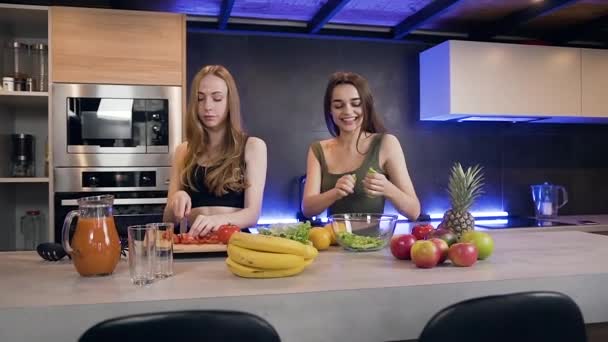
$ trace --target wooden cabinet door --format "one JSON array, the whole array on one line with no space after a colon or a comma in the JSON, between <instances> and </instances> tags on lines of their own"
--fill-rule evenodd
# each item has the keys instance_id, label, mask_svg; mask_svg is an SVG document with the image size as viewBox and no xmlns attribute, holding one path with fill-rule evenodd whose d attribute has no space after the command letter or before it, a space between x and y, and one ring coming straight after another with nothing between
<instances>
[{"instance_id":1,"label":"wooden cabinet door","mask_svg":"<svg viewBox=\"0 0 608 342\"><path fill-rule=\"evenodd\" d=\"M50 28L51 82L78 83L162 85L182 85L185 57L185 17L180 14L66 7L51 7Z\"/></svg>"},{"instance_id":2,"label":"wooden cabinet door","mask_svg":"<svg viewBox=\"0 0 608 342\"><path fill-rule=\"evenodd\" d=\"M608 50L582 49L582 112L585 117L608 117Z\"/></svg>"}]
</instances>

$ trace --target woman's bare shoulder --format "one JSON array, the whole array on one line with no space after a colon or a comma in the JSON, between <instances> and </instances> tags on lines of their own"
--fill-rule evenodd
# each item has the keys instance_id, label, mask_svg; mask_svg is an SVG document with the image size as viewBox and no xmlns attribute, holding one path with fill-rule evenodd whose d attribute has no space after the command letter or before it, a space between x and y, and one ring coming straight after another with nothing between
<instances>
[{"instance_id":1,"label":"woman's bare shoulder","mask_svg":"<svg viewBox=\"0 0 608 342\"><path fill-rule=\"evenodd\" d=\"M186 151L188 146L188 142L186 141L185 141L181 143L176 147L176 152L182 152Z\"/></svg>"},{"instance_id":2,"label":"woman's bare shoulder","mask_svg":"<svg viewBox=\"0 0 608 342\"><path fill-rule=\"evenodd\" d=\"M391 153L402 152L402 148L398 138L395 135L386 133L382 138L381 144L380 149L381 147L381 151L385 151L389 153L389 155L393 155Z\"/></svg>"},{"instance_id":3,"label":"woman's bare shoulder","mask_svg":"<svg viewBox=\"0 0 608 342\"><path fill-rule=\"evenodd\" d=\"M187 142L181 142L176 148L174 154L174 159L182 159L186 156L187 152L188 144Z\"/></svg>"},{"instance_id":4,"label":"woman's bare shoulder","mask_svg":"<svg viewBox=\"0 0 608 342\"><path fill-rule=\"evenodd\" d=\"M247 154L251 152L253 153L260 152L265 152L266 150L266 143L261 138L257 137L249 137L246 142L245 151L246 155Z\"/></svg>"},{"instance_id":5,"label":"woman's bare shoulder","mask_svg":"<svg viewBox=\"0 0 608 342\"><path fill-rule=\"evenodd\" d=\"M391 144L400 144L400 143L398 139L395 135L389 133L385 133L384 135L383 133L383 141L389 142Z\"/></svg>"},{"instance_id":6,"label":"woman's bare shoulder","mask_svg":"<svg viewBox=\"0 0 608 342\"><path fill-rule=\"evenodd\" d=\"M264 140L258 137L257 137L252 136L247 139L246 146L264 146L266 145Z\"/></svg>"},{"instance_id":7,"label":"woman's bare shoulder","mask_svg":"<svg viewBox=\"0 0 608 342\"><path fill-rule=\"evenodd\" d=\"M324 149L329 148L330 148L335 145L336 141L336 138L334 137L331 138L323 140L319 140L318 142Z\"/></svg>"}]
</instances>

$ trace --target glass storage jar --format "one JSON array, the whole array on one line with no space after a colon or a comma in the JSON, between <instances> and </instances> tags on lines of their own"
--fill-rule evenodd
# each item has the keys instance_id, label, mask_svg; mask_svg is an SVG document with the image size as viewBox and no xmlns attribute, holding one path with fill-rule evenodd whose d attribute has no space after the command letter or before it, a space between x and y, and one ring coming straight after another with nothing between
<instances>
[{"instance_id":1,"label":"glass storage jar","mask_svg":"<svg viewBox=\"0 0 608 342\"><path fill-rule=\"evenodd\" d=\"M11 155L11 162L10 177L31 177L35 176L35 152L34 148L35 144L35 139L33 135L20 133L18 134L11 134L11 142L12 146Z\"/></svg>"},{"instance_id":2,"label":"glass storage jar","mask_svg":"<svg viewBox=\"0 0 608 342\"><path fill-rule=\"evenodd\" d=\"M25 80L30 75L30 46L26 44L16 41L11 41L4 47L3 62L4 60L3 77L14 77L16 80L21 79Z\"/></svg>"},{"instance_id":3,"label":"glass storage jar","mask_svg":"<svg viewBox=\"0 0 608 342\"><path fill-rule=\"evenodd\" d=\"M34 250L41 239L41 235L44 228L45 221L43 215L40 210L28 210L25 215L21 216L20 223L20 227L23 239L23 249L28 250Z\"/></svg>"},{"instance_id":4,"label":"glass storage jar","mask_svg":"<svg viewBox=\"0 0 608 342\"><path fill-rule=\"evenodd\" d=\"M31 76L33 79L33 91L48 91L48 48L46 44L39 43L31 45L32 63L32 71Z\"/></svg>"}]
</instances>

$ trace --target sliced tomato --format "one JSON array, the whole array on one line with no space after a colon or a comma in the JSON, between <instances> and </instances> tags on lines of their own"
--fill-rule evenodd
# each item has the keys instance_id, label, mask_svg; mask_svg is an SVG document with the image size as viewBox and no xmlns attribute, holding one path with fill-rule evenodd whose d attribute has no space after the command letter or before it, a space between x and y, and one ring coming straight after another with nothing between
<instances>
[{"instance_id":1,"label":"sliced tomato","mask_svg":"<svg viewBox=\"0 0 608 342\"><path fill-rule=\"evenodd\" d=\"M176 242L176 236L178 234L175 234L171 231L164 231L161 236L161 240L167 240L172 239L174 243L178 243L180 242ZM179 238L177 239L178 241L179 239Z\"/></svg>"},{"instance_id":2,"label":"sliced tomato","mask_svg":"<svg viewBox=\"0 0 608 342\"><path fill-rule=\"evenodd\" d=\"M176 244L220 244L221 242L218 232L212 232L202 236L194 236L186 233L182 234L175 234L173 237L175 245Z\"/></svg>"},{"instance_id":3,"label":"sliced tomato","mask_svg":"<svg viewBox=\"0 0 608 342\"><path fill-rule=\"evenodd\" d=\"M197 244L197 239L193 236L189 234L181 234L180 240L182 244Z\"/></svg>"},{"instance_id":4,"label":"sliced tomato","mask_svg":"<svg viewBox=\"0 0 608 342\"><path fill-rule=\"evenodd\" d=\"M218 236L220 242L224 244L228 244L229 241L231 236L235 233L240 231L240 228L237 226L232 224L229 224L225 225L221 225L217 232Z\"/></svg>"},{"instance_id":5,"label":"sliced tomato","mask_svg":"<svg viewBox=\"0 0 608 342\"><path fill-rule=\"evenodd\" d=\"M219 239L217 233L215 232L211 232L203 236L199 236L198 238L198 242L201 244L217 244L219 243Z\"/></svg>"}]
</instances>

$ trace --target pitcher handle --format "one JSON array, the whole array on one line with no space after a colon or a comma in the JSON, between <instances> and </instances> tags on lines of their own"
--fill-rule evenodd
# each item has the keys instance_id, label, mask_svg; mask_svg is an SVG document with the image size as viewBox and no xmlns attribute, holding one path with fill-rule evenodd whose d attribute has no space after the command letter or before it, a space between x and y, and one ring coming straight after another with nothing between
<instances>
[{"instance_id":1,"label":"pitcher handle","mask_svg":"<svg viewBox=\"0 0 608 342\"><path fill-rule=\"evenodd\" d=\"M78 216L78 210L71 210L67 215L64 221L64 223L62 229L62 245L64 249L70 256L73 251L73 250L70 245L69 240L69 234L72 221L75 216Z\"/></svg>"},{"instance_id":2,"label":"pitcher handle","mask_svg":"<svg viewBox=\"0 0 608 342\"><path fill-rule=\"evenodd\" d=\"M564 206L564 205L568 203L568 199L567 192L563 186L560 186L559 189L562 193L563 197L563 202L557 207L560 208Z\"/></svg>"}]
</instances>

